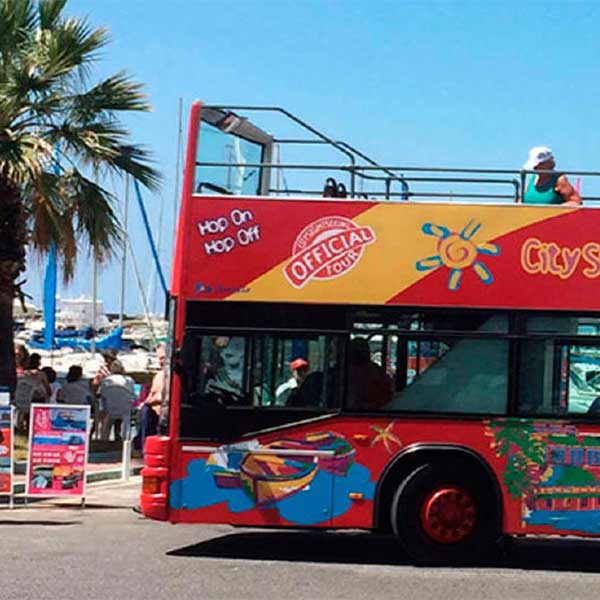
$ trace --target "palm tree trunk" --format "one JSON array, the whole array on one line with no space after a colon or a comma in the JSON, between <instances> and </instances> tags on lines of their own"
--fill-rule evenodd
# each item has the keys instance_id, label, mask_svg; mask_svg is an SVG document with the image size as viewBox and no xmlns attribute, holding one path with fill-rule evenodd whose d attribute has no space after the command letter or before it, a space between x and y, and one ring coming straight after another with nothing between
<instances>
[{"instance_id":1,"label":"palm tree trunk","mask_svg":"<svg viewBox=\"0 0 600 600\"><path fill-rule=\"evenodd\" d=\"M9 184L0 176L0 387L8 387L13 391L16 383L13 336L13 300L17 291L16 281L20 273L25 270L25 251L27 239L26 217L24 212L20 193L17 188Z\"/></svg>"},{"instance_id":2,"label":"palm tree trunk","mask_svg":"<svg viewBox=\"0 0 600 600\"><path fill-rule=\"evenodd\" d=\"M12 317L13 291L13 281L10 276L5 273L4 262L0 267L0 387L7 387L14 391L16 382L13 340L13 321Z\"/></svg>"}]
</instances>

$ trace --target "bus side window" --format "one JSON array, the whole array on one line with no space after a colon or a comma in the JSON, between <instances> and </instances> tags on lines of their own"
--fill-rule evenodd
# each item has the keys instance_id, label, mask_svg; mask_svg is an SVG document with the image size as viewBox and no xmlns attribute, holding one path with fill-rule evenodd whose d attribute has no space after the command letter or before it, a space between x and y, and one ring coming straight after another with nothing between
<instances>
[{"instance_id":1,"label":"bus side window","mask_svg":"<svg viewBox=\"0 0 600 600\"><path fill-rule=\"evenodd\" d=\"M264 336L255 344L252 369L252 384L254 391L255 405L265 408L325 408L333 406L333 399L338 386L336 379L337 375L337 358L336 354L338 346L336 336L317 335L289 338L273 336Z\"/></svg>"},{"instance_id":2,"label":"bus side window","mask_svg":"<svg viewBox=\"0 0 600 600\"><path fill-rule=\"evenodd\" d=\"M584 345L586 346L573 345L565 347L565 363L562 370L563 374L561 382L568 399L568 414L584 414L591 417L600 418L600 346Z\"/></svg>"},{"instance_id":3,"label":"bus side window","mask_svg":"<svg viewBox=\"0 0 600 600\"><path fill-rule=\"evenodd\" d=\"M536 340L529 339L521 342L520 349L519 390L519 413L524 415L573 416L588 416L600 418L600 346L567 344L550 339Z\"/></svg>"},{"instance_id":4,"label":"bus side window","mask_svg":"<svg viewBox=\"0 0 600 600\"><path fill-rule=\"evenodd\" d=\"M200 349L197 354L196 363L193 369L187 368L191 374L191 380L189 393L192 404L213 399L224 405L231 404L241 405L251 403L245 390L246 372L245 366L248 352L248 339L240 336L203 336L192 346Z\"/></svg>"}]
</instances>

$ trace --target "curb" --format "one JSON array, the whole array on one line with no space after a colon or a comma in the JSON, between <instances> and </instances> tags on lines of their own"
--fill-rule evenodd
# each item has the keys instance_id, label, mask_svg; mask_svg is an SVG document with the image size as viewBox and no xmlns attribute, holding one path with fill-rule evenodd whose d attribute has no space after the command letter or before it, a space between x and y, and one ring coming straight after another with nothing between
<instances>
[{"instance_id":1,"label":"curb","mask_svg":"<svg viewBox=\"0 0 600 600\"><path fill-rule=\"evenodd\" d=\"M113 469L88 473L86 477L86 484L88 484L111 480L118 480L122 478L122 468ZM13 495L24 494L25 492L25 483L19 483L13 485ZM140 474L143 467L140 465L138 466L131 467L130 472L130 476L136 476Z\"/></svg>"}]
</instances>

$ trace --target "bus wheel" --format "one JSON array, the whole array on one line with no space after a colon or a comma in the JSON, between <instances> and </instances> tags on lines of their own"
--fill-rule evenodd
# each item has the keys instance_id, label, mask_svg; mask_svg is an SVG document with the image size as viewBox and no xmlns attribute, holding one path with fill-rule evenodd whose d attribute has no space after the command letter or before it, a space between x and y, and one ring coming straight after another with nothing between
<instances>
[{"instance_id":1,"label":"bus wheel","mask_svg":"<svg viewBox=\"0 0 600 600\"><path fill-rule=\"evenodd\" d=\"M394 496L391 511L391 519L393 530L404 548L414 561L423 563L440 564L464 563L480 560L492 551L497 536L494 504L482 488L465 468L461 472L452 470L448 465L437 465L425 464L415 470L402 481Z\"/></svg>"}]
</instances>

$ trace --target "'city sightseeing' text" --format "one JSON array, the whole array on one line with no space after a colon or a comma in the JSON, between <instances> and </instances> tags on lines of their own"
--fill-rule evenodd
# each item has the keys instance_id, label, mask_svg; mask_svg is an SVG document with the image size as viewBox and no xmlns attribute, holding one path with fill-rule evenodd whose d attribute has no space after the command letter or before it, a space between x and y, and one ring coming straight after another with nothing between
<instances>
[{"instance_id":1,"label":"'city sightseeing' text","mask_svg":"<svg viewBox=\"0 0 600 600\"><path fill-rule=\"evenodd\" d=\"M554 275L564 280L569 278L580 269L585 277L592 279L600 276L600 242L589 242L580 247L571 248L559 245L554 242L545 242L535 238L529 238L523 244L521 250L521 265L524 271L530 274Z\"/></svg>"}]
</instances>

